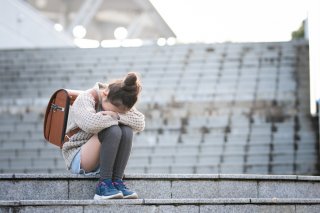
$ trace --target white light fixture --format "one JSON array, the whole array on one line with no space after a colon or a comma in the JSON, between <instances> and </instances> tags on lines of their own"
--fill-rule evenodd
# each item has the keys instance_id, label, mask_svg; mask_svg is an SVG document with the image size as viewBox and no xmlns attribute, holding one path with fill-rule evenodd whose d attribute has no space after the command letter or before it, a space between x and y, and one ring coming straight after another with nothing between
<instances>
[{"instance_id":1,"label":"white light fixture","mask_svg":"<svg viewBox=\"0 0 320 213\"><path fill-rule=\"evenodd\" d=\"M59 32L63 31L63 26L61 24L57 23L54 25L54 29Z\"/></svg>"},{"instance_id":2,"label":"white light fixture","mask_svg":"<svg viewBox=\"0 0 320 213\"><path fill-rule=\"evenodd\" d=\"M157 44L160 46L164 46L166 43L166 39L164 38L160 38L157 40Z\"/></svg>"},{"instance_id":3,"label":"white light fixture","mask_svg":"<svg viewBox=\"0 0 320 213\"><path fill-rule=\"evenodd\" d=\"M120 47L121 45L121 41L117 40L104 40L102 41L101 42L101 47L108 48L116 47Z\"/></svg>"},{"instance_id":4,"label":"white light fixture","mask_svg":"<svg viewBox=\"0 0 320 213\"><path fill-rule=\"evenodd\" d=\"M84 38L86 34L86 29L81 25L77 25L79 26L75 26L73 29L73 33L74 37L78 38L79 39Z\"/></svg>"},{"instance_id":5,"label":"white light fixture","mask_svg":"<svg viewBox=\"0 0 320 213\"><path fill-rule=\"evenodd\" d=\"M98 48L100 46L100 42L96 40L88 39L74 39L74 43L80 48Z\"/></svg>"},{"instance_id":6,"label":"white light fixture","mask_svg":"<svg viewBox=\"0 0 320 213\"><path fill-rule=\"evenodd\" d=\"M140 39L127 39L123 40L123 41L121 45L124 47L139 47L143 45L143 41Z\"/></svg>"},{"instance_id":7,"label":"white light fixture","mask_svg":"<svg viewBox=\"0 0 320 213\"><path fill-rule=\"evenodd\" d=\"M169 37L167 40L167 44L170 46L174 45L175 43L176 45L176 39L173 37Z\"/></svg>"},{"instance_id":8,"label":"white light fixture","mask_svg":"<svg viewBox=\"0 0 320 213\"><path fill-rule=\"evenodd\" d=\"M119 27L115 29L114 34L115 38L118 40L122 40L126 38L128 34L128 32L126 28L122 27Z\"/></svg>"}]
</instances>

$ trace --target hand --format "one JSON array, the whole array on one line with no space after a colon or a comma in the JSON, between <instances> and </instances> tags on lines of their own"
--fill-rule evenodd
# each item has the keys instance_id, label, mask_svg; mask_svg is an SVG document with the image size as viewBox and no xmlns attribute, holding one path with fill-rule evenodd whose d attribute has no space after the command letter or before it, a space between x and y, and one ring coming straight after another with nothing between
<instances>
[{"instance_id":1,"label":"hand","mask_svg":"<svg viewBox=\"0 0 320 213\"><path fill-rule=\"evenodd\" d=\"M108 115L117 120L119 119L119 117L118 113L111 111L102 111L100 112L104 115Z\"/></svg>"}]
</instances>

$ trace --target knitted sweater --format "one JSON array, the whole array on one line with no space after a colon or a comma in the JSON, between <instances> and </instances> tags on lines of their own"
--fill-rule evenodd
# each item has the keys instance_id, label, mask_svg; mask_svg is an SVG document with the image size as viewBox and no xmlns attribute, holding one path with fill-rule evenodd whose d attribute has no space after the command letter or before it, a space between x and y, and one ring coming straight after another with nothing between
<instances>
[{"instance_id":1,"label":"knitted sweater","mask_svg":"<svg viewBox=\"0 0 320 213\"><path fill-rule=\"evenodd\" d=\"M144 130L145 124L144 115L140 112L134 107L130 109L127 113L123 114L119 113L120 120L115 119L108 115L104 115L100 112L96 112L95 105L94 97L90 94L90 90L88 90L83 92L77 97L70 110L68 119L67 132L78 127L82 130L75 134L68 140L70 141L64 143L62 149L62 154L64 158L67 168L70 169L72 160L77 153L80 149L82 145L86 143L93 135L99 132L104 129L114 125L123 124L131 127L134 132L139 132ZM97 82L94 87L97 92L101 89L105 89L107 85Z\"/></svg>"}]
</instances>

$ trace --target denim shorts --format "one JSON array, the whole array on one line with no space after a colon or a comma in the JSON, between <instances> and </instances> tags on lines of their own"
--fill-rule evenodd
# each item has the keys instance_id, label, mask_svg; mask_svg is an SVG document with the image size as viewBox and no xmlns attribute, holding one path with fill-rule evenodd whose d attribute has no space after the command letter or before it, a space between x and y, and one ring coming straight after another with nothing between
<instances>
[{"instance_id":1,"label":"denim shorts","mask_svg":"<svg viewBox=\"0 0 320 213\"><path fill-rule=\"evenodd\" d=\"M81 155L81 148L77 153L73 159L71 163L71 170L70 168L71 173L76 174L91 175L95 175L100 173L100 167L98 166L95 170L91 172L87 172L81 168L80 169Z\"/></svg>"}]
</instances>

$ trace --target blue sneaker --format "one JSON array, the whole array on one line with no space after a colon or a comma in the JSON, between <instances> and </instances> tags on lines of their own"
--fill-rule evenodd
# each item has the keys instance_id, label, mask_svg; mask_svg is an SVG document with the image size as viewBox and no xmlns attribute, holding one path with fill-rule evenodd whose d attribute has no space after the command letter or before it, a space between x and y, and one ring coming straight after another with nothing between
<instances>
[{"instance_id":1,"label":"blue sneaker","mask_svg":"<svg viewBox=\"0 0 320 213\"><path fill-rule=\"evenodd\" d=\"M94 200L101 200L115 198L123 198L123 196L122 192L115 188L113 184L111 179L104 179L104 180L99 182L96 187L96 193L94 197Z\"/></svg>"},{"instance_id":2,"label":"blue sneaker","mask_svg":"<svg viewBox=\"0 0 320 213\"><path fill-rule=\"evenodd\" d=\"M128 189L124 183L121 179L115 179L113 183L116 189L117 189L122 192L123 196L123 198L128 199L137 199L138 197L137 193Z\"/></svg>"}]
</instances>

